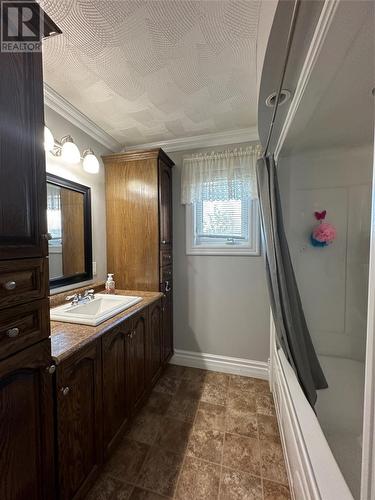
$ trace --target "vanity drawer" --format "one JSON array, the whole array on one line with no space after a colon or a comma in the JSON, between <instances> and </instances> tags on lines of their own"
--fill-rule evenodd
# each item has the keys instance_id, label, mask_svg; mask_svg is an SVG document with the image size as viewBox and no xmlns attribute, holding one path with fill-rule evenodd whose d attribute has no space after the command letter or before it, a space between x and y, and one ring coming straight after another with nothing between
<instances>
[{"instance_id":1,"label":"vanity drawer","mask_svg":"<svg viewBox=\"0 0 375 500\"><path fill-rule=\"evenodd\" d=\"M172 251L170 250L161 250L160 253L160 265L161 267L170 266L172 263L173 258L172 255Z\"/></svg>"},{"instance_id":2,"label":"vanity drawer","mask_svg":"<svg viewBox=\"0 0 375 500\"><path fill-rule=\"evenodd\" d=\"M0 309L13 306L22 303L44 298L46 294L46 285L48 272L46 259L21 259L23 260L4 261L0 262Z\"/></svg>"},{"instance_id":3,"label":"vanity drawer","mask_svg":"<svg viewBox=\"0 0 375 500\"><path fill-rule=\"evenodd\" d=\"M168 266L160 269L160 281L161 283L165 283L167 281L171 282L173 278L173 273L172 266Z\"/></svg>"},{"instance_id":4,"label":"vanity drawer","mask_svg":"<svg viewBox=\"0 0 375 500\"><path fill-rule=\"evenodd\" d=\"M36 343L45 338L48 338L50 334L49 321L49 303L48 299L44 299L19 306L2 311L0 322L0 357L4 358L31 345Z\"/></svg>"}]
</instances>

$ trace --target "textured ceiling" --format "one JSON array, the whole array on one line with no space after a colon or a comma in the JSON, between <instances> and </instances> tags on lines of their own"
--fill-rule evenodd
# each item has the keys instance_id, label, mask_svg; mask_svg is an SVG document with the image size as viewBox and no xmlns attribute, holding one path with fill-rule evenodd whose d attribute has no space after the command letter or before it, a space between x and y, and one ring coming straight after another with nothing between
<instances>
[{"instance_id":1,"label":"textured ceiling","mask_svg":"<svg viewBox=\"0 0 375 500\"><path fill-rule=\"evenodd\" d=\"M162 0L42 0L41 5L63 31L62 35L48 39L44 42L44 80L56 91L122 144L129 145L198 135L248 127L256 125L256 54L260 1L252 0L201 0L197 1L175 0L168 1Z\"/></svg>"}]
</instances>

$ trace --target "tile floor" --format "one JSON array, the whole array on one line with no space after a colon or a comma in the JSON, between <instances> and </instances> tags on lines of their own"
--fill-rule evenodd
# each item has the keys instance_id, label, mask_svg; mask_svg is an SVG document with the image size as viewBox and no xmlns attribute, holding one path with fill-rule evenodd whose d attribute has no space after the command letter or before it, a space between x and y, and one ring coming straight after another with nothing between
<instances>
[{"instance_id":1,"label":"tile floor","mask_svg":"<svg viewBox=\"0 0 375 500\"><path fill-rule=\"evenodd\" d=\"M162 500L166 498L180 500L290 500L286 473L272 397L266 381L189 368L170 365L156 386L147 404L136 419L117 450L105 466L103 472L89 494L86 500Z\"/></svg>"}]
</instances>

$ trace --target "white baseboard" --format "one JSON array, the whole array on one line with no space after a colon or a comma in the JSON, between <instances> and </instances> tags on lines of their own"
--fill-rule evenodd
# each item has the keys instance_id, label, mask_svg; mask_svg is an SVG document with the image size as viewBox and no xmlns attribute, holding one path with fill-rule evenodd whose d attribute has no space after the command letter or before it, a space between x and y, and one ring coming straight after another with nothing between
<instances>
[{"instance_id":1,"label":"white baseboard","mask_svg":"<svg viewBox=\"0 0 375 500\"><path fill-rule=\"evenodd\" d=\"M225 356L196 352L181 350L176 349L174 354L170 361L171 365L172 364L215 371L257 378L268 380L268 363L240 358L229 357Z\"/></svg>"}]
</instances>

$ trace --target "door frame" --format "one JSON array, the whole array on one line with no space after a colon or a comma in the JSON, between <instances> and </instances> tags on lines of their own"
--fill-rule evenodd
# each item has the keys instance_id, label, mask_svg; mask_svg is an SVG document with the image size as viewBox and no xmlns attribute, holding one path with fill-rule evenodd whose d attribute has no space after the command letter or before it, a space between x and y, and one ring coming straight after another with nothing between
<instances>
[{"instance_id":1,"label":"door frame","mask_svg":"<svg viewBox=\"0 0 375 500\"><path fill-rule=\"evenodd\" d=\"M374 440L375 434L375 126L374 129L373 158L372 191L371 225L370 240L370 254L369 271L368 294L367 331L364 400L363 434L362 443L361 500L371 500L375 499L375 444ZM374 100L374 117L375 115L375 98Z\"/></svg>"}]
</instances>

